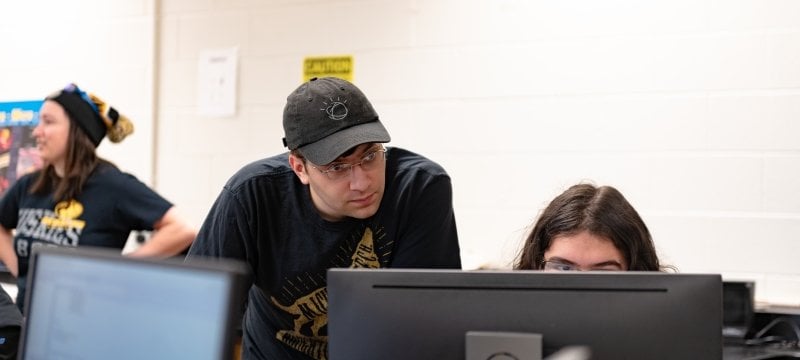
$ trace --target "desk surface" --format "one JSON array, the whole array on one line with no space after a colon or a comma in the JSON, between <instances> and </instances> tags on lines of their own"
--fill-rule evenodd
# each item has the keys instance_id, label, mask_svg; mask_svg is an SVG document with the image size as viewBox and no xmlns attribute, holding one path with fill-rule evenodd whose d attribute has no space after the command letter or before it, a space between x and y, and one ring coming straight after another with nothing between
<instances>
[{"instance_id":1,"label":"desk surface","mask_svg":"<svg viewBox=\"0 0 800 360\"><path fill-rule=\"evenodd\" d=\"M781 359L795 358L800 359L800 349L791 350L785 349L781 349L770 347L761 347L737 345L725 345L723 349L723 360L749 360L772 359Z\"/></svg>"},{"instance_id":2,"label":"desk surface","mask_svg":"<svg viewBox=\"0 0 800 360\"><path fill-rule=\"evenodd\" d=\"M765 313L785 315L800 315L800 306L788 305L772 304L768 304L762 303L756 305L755 311L758 313Z\"/></svg>"}]
</instances>

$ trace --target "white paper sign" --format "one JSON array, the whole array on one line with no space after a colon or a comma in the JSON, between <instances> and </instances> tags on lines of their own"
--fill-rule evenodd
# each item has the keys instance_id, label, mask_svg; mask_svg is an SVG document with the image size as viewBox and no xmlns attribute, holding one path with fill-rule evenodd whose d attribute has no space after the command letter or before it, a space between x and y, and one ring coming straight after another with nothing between
<instances>
[{"instance_id":1,"label":"white paper sign","mask_svg":"<svg viewBox=\"0 0 800 360\"><path fill-rule=\"evenodd\" d=\"M236 112L236 101L238 48L232 48L201 51L198 64L197 89L197 103L198 115L210 117L227 117L234 116Z\"/></svg>"}]
</instances>

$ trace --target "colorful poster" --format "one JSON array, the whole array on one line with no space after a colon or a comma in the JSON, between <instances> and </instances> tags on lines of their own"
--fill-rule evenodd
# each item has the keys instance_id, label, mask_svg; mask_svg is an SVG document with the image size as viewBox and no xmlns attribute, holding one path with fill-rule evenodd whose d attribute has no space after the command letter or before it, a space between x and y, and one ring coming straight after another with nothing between
<instances>
[{"instance_id":1,"label":"colorful poster","mask_svg":"<svg viewBox=\"0 0 800 360\"><path fill-rule=\"evenodd\" d=\"M24 101L20 102L0 102L0 195L20 177L41 167L42 163L37 151L35 140L32 134L33 130L39 121L39 110L43 101Z\"/></svg>"}]
</instances>

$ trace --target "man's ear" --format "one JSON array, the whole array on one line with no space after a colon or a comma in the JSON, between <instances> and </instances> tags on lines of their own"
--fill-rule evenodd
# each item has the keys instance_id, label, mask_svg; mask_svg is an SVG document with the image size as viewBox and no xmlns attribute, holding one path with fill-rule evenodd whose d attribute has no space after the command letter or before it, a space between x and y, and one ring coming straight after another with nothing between
<instances>
[{"instance_id":1,"label":"man's ear","mask_svg":"<svg viewBox=\"0 0 800 360\"><path fill-rule=\"evenodd\" d=\"M294 155L290 154L289 159L290 166L295 173L303 184L308 185L309 183L307 168L305 162L300 158Z\"/></svg>"}]
</instances>

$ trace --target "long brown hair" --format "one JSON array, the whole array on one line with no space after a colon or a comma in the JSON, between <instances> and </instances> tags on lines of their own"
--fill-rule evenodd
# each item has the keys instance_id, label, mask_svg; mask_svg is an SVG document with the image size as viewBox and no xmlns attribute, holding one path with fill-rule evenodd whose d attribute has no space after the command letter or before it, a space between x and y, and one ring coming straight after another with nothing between
<instances>
[{"instance_id":1,"label":"long brown hair","mask_svg":"<svg viewBox=\"0 0 800 360\"><path fill-rule=\"evenodd\" d=\"M660 263L649 231L644 222L633 207L618 190L610 186L596 186L589 184L579 184L571 187L555 198L551 202L541 213L526 241L515 265L515 269L542 269L544 265L544 252L550 247L552 239L560 235L569 235L584 231L609 239L623 255L629 265L628 270L639 271L659 271L664 269Z\"/></svg>"},{"instance_id":2,"label":"long brown hair","mask_svg":"<svg viewBox=\"0 0 800 360\"><path fill-rule=\"evenodd\" d=\"M81 192L87 180L93 171L97 168L98 164L105 163L111 163L97 156L94 144L84 131L80 128L67 112L66 113L70 123L63 177L59 177L56 173L53 164L48 164L40 171L30 191L31 194L45 195L52 192L53 199L56 203L73 199Z\"/></svg>"}]
</instances>

